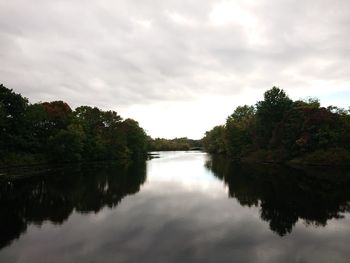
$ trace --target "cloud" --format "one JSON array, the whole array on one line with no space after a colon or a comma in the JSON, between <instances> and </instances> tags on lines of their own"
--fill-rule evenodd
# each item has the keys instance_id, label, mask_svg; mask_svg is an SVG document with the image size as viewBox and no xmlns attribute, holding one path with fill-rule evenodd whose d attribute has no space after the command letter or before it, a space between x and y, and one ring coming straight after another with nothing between
<instances>
[{"instance_id":1,"label":"cloud","mask_svg":"<svg viewBox=\"0 0 350 263\"><path fill-rule=\"evenodd\" d=\"M216 96L212 109L213 122L224 119L218 114L229 113L221 105L229 98L234 102L230 107L232 112L236 102L247 103L262 96L263 91L274 85L278 85L297 98L305 96L325 97L350 90L350 51L348 45L350 38L350 2L345 0L312 0L302 3L290 0L236 1L193 0L185 1L165 0L161 1L109 0L99 1L65 0L49 1L39 0L29 3L23 0L14 0L0 2L0 82L35 101L64 99L74 107L81 105L95 105L105 109L115 109L125 114L131 113L156 136L170 136L169 130L158 134L151 116L143 114L152 105L163 105L158 111L164 111L164 116L158 116L160 123L176 122L179 135L189 134L198 138L205 130L185 128L183 123L191 122L186 116L166 115L167 109L176 107L177 103L192 103L194 109L206 98ZM139 108L137 113L131 108ZM206 126L203 121L199 126Z\"/></svg>"}]
</instances>

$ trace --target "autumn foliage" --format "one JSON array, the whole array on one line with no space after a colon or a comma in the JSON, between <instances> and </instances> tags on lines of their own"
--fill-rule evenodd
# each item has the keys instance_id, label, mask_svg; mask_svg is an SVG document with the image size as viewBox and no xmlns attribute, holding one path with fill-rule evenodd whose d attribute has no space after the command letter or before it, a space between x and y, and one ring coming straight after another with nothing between
<instances>
[{"instance_id":1,"label":"autumn foliage","mask_svg":"<svg viewBox=\"0 0 350 263\"><path fill-rule=\"evenodd\" d=\"M115 111L103 111L96 107L82 106L72 110L68 104L62 101L45 102L30 104L27 99L0 84L0 165L16 165L52 162L88 161L133 158L142 158L146 155L148 138L144 130L132 119L123 120Z\"/></svg>"},{"instance_id":2,"label":"autumn foliage","mask_svg":"<svg viewBox=\"0 0 350 263\"><path fill-rule=\"evenodd\" d=\"M207 131L203 141L206 151L214 153L225 153L235 160L277 162L284 162L321 165L331 165L348 164L350 160L350 116L348 110L332 106L326 108L320 106L318 99L311 99L304 101L292 101L283 90L275 87L265 92L263 101L259 101L253 106L246 105L237 107L233 114L228 117L225 125L214 127L211 131Z\"/></svg>"}]
</instances>

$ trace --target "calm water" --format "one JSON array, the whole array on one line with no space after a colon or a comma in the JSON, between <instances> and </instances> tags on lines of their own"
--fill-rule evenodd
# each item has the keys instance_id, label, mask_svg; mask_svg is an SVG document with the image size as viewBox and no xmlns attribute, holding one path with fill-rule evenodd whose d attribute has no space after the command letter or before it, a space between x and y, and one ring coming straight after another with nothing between
<instances>
[{"instance_id":1,"label":"calm water","mask_svg":"<svg viewBox=\"0 0 350 263\"><path fill-rule=\"evenodd\" d=\"M0 183L0 262L153 262L336 262L349 262L350 254L349 244L350 240L350 174L345 171L303 171L271 166L237 166L219 158L212 158L201 152L167 152L145 163L137 163L132 165L112 164L99 164L51 169L39 171L44 175L10 181L3 179Z\"/></svg>"}]
</instances>

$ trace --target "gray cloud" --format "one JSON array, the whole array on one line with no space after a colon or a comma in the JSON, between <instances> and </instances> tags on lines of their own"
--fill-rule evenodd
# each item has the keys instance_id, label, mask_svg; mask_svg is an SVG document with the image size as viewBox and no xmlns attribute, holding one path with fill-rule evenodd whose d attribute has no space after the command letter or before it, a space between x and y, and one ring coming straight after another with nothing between
<instances>
[{"instance_id":1,"label":"gray cloud","mask_svg":"<svg viewBox=\"0 0 350 263\"><path fill-rule=\"evenodd\" d=\"M108 108L127 108L133 105L148 105L159 102L193 101L204 95L238 96L254 92L260 94L266 89L276 84L296 95L304 95L307 88L331 92L331 89L349 90L350 78L350 49L348 44L350 40L350 2L345 0L310 0L302 3L290 0L278 1L225 1L203 0L177 1L173 0L141 1L132 0L104 1L61 0L51 1L38 0L30 2L22 0L0 1L0 82L35 101L62 99L74 106L85 104Z\"/></svg>"}]
</instances>

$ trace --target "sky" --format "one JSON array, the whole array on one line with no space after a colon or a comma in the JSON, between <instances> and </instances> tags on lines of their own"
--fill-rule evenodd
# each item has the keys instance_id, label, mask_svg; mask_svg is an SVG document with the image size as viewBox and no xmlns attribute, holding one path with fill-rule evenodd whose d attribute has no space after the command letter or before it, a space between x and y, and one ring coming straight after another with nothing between
<instances>
[{"instance_id":1,"label":"sky","mask_svg":"<svg viewBox=\"0 0 350 263\"><path fill-rule=\"evenodd\" d=\"M322 106L335 105L348 108L350 95L350 0L307 0L303 1L287 0L151 0L31 0L0 0L0 83L27 97L31 102L64 100L73 108L83 105L96 106L104 110L116 110L123 118L133 118L153 137L185 137L199 139L213 126L224 123L226 118L238 105L251 104L263 99L263 93L274 85L284 89L292 99L315 97L320 98Z\"/></svg>"}]
</instances>

